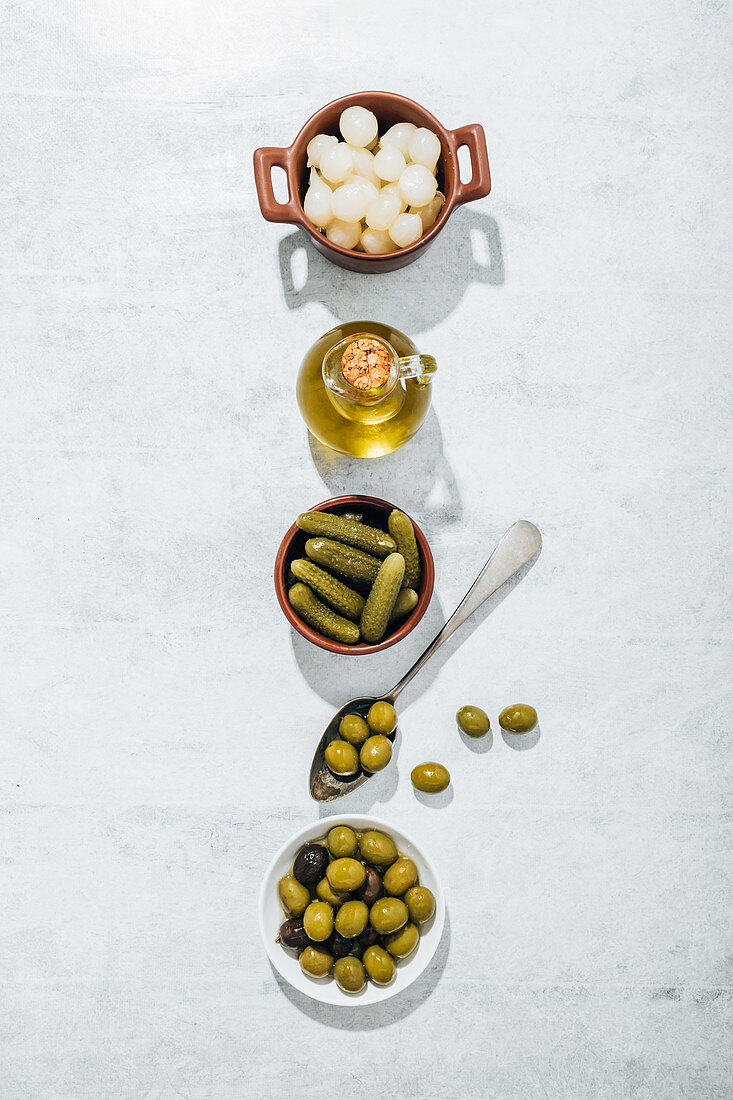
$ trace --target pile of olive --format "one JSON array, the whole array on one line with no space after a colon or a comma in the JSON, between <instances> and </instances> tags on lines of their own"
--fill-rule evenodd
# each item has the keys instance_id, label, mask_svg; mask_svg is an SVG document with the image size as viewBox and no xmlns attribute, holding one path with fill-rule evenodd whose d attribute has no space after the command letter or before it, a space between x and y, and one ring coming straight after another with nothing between
<instances>
[{"instance_id":1,"label":"pile of olive","mask_svg":"<svg viewBox=\"0 0 733 1100\"><path fill-rule=\"evenodd\" d=\"M390 629L417 607L421 570L420 554L413 526L408 516L394 509L388 517L387 531L365 524L359 515L314 511L302 513L296 520L297 526L309 537L305 543L305 557L290 562L288 598L292 607L305 622L321 634L348 646L362 640L369 644L378 644Z\"/></svg>"},{"instance_id":2,"label":"pile of olive","mask_svg":"<svg viewBox=\"0 0 733 1100\"><path fill-rule=\"evenodd\" d=\"M392 838L377 829L357 832L345 825L337 825L321 840L306 844L297 854L291 871L280 879L277 891L286 916L276 941L297 951L302 971L312 978L322 978L332 974L343 992L360 993L369 978L377 985L388 985L394 978L397 960L405 958L417 948L421 926L435 913L435 897L427 887L420 885L417 866L411 858L400 855Z\"/></svg>"},{"instance_id":3,"label":"pile of olive","mask_svg":"<svg viewBox=\"0 0 733 1100\"><path fill-rule=\"evenodd\" d=\"M377 701L370 707L365 717L355 713L344 715L339 725L339 736L328 743L324 754L326 765L336 778L350 780L362 770L370 775L388 766L392 756L392 743L397 722L397 715L394 707L388 701Z\"/></svg>"}]
</instances>

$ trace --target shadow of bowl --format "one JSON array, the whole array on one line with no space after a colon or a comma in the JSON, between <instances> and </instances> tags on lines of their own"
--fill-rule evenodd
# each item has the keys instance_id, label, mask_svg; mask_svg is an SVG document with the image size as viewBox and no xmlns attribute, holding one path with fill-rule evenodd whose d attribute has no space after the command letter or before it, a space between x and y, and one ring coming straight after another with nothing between
<instances>
[{"instance_id":1,"label":"shadow of bowl","mask_svg":"<svg viewBox=\"0 0 733 1100\"><path fill-rule=\"evenodd\" d=\"M445 969L449 955L451 935L449 910L446 906L444 929L432 962L413 984L393 998L378 1004L362 1007L351 1006L347 1004L336 1006L317 1002L296 990L280 976L271 964L271 970L280 989L294 1007L306 1016L325 1026L338 1030L359 1032L377 1030L403 1020L428 1000L436 987Z\"/></svg>"},{"instance_id":2,"label":"shadow of bowl","mask_svg":"<svg viewBox=\"0 0 733 1100\"><path fill-rule=\"evenodd\" d=\"M384 275L379 279L365 279L363 275L338 268L322 256L300 230L287 234L279 242L279 265L285 303L293 311L313 302L322 303L338 321L350 321L357 317L381 317L386 301L395 300L403 303L399 323L405 332L424 333L449 316L461 302L468 287L475 284L498 286L505 282L505 267L500 232L496 220L478 210L465 208L457 211L426 254L412 266Z\"/></svg>"}]
</instances>

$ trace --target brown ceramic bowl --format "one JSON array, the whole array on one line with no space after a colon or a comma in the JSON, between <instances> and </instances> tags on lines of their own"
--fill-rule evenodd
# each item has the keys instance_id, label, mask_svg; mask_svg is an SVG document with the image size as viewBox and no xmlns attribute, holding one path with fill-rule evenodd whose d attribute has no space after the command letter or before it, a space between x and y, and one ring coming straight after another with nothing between
<instances>
[{"instance_id":1,"label":"brown ceramic bowl","mask_svg":"<svg viewBox=\"0 0 733 1100\"><path fill-rule=\"evenodd\" d=\"M305 543L308 536L294 524L288 531L282 541L276 557L274 577L277 598L283 612L296 631L313 644L327 651L351 655L360 655L379 652L399 642L410 633L423 617L432 597L435 574L433 557L425 536L413 519L413 524L421 559L422 575L418 593L418 603L413 612L403 620L377 644L359 643L355 645L346 645L324 637L303 621L289 604L287 580L291 560L305 556ZM363 495L344 495L320 503L308 510L338 513L356 511L362 513L366 523L386 529L388 516L396 506L379 498Z\"/></svg>"},{"instance_id":2,"label":"brown ceramic bowl","mask_svg":"<svg viewBox=\"0 0 733 1100\"><path fill-rule=\"evenodd\" d=\"M471 124L452 130L447 129L427 110L413 101L395 93L366 90L336 100L317 111L305 124L290 147L263 147L254 151L254 175L261 211L267 221L297 224L305 231L322 254L337 264L353 271L375 273L396 270L416 260L429 246L441 230L456 207L487 195L492 189L485 135L481 124ZM437 169L438 186L447 199L434 226L414 244L393 253L373 255L346 249L333 244L311 224L304 213L303 202L308 183L307 144L318 133L337 134L340 114L351 105L363 105L376 115L381 133L397 122L407 121L434 131L441 141L441 152ZM286 173L289 198L282 204L276 200L272 185L271 172L273 167L281 167ZM457 151L463 146L469 149L473 176L468 183L461 183Z\"/></svg>"}]
</instances>

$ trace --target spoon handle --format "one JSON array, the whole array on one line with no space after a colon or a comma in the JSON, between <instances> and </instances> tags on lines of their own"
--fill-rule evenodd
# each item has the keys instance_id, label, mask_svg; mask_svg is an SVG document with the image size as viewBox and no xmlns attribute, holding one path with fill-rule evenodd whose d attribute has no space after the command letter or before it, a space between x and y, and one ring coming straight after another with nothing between
<instances>
[{"instance_id":1,"label":"spoon handle","mask_svg":"<svg viewBox=\"0 0 733 1100\"><path fill-rule=\"evenodd\" d=\"M505 534L458 607L423 653L388 695L382 697L393 703L400 693L420 670L437 649L491 596L530 561L540 549L542 544L541 534L535 525L523 520L514 524Z\"/></svg>"}]
</instances>

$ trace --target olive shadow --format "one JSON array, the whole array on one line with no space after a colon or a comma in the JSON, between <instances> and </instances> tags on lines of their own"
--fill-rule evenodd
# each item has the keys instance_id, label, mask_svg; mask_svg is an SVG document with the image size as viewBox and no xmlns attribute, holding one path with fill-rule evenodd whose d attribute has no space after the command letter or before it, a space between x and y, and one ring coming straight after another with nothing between
<instances>
[{"instance_id":1,"label":"olive shadow","mask_svg":"<svg viewBox=\"0 0 733 1100\"><path fill-rule=\"evenodd\" d=\"M399 507L412 515L420 526L442 526L460 521L463 513L461 497L455 476L444 454L442 434L435 411L431 408L417 434L399 449L378 459L368 460L345 455L327 447L309 433L308 438L312 458L318 474L333 495L364 493L392 501Z\"/></svg>"},{"instance_id":2,"label":"olive shadow","mask_svg":"<svg viewBox=\"0 0 733 1100\"><path fill-rule=\"evenodd\" d=\"M524 734L515 734L502 729L502 737L506 745L514 751L527 751L533 749L539 742L541 735L540 723L538 722L532 730Z\"/></svg>"},{"instance_id":3,"label":"olive shadow","mask_svg":"<svg viewBox=\"0 0 733 1100\"><path fill-rule=\"evenodd\" d=\"M397 766L402 744L401 730L398 724L395 733L392 756L389 765L380 772L373 775L363 784L355 790L332 802L319 803L319 818L337 817L345 813L364 813L373 809L376 804L385 804L393 798L399 784L399 770Z\"/></svg>"},{"instance_id":4,"label":"olive shadow","mask_svg":"<svg viewBox=\"0 0 733 1100\"><path fill-rule=\"evenodd\" d=\"M491 729L484 735L480 737L472 737L458 728L460 738L464 745L472 752L476 754L483 754L491 751L493 744L493 733Z\"/></svg>"},{"instance_id":5,"label":"olive shadow","mask_svg":"<svg viewBox=\"0 0 733 1100\"><path fill-rule=\"evenodd\" d=\"M413 793L417 801L423 805L431 809L441 809L446 807L453 801L454 795L454 790L452 781L445 790L433 794L419 791L413 787Z\"/></svg>"},{"instance_id":6,"label":"olive shadow","mask_svg":"<svg viewBox=\"0 0 733 1100\"><path fill-rule=\"evenodd\" d=\"M346 1003L342 1005L322 1004L301 993L284 980L270 963L273 975L284 995L300 1012L319 1023L335 1029L349 1031L370 1031L391 1025L404 1019L427 1001L436 987L446 967L450 949L450 917L446 908L443 932L435 954L428 967L413 984L392 998L382 1003L360 1007Z\"/></svg>"},{"instance_id":7,"label":"olive shadow","mask_svg":"<svg viewBox=\"0 0 733 1100\"><path fill-rule=\"evenodd\" d=\"M401 303L397 322L409 333L424 333L452 314L471 285L501 286L505 280L505 263L499 226L494 218L475 209L463 208L453 213L445 227L421 258L400 270L371 276L343 269L321 255L302 231L297 230L280 239L278 259L285 303L291 311L316 302L324 305L337 321L349 321L359 317L381 318L387 306L393 314L395 301Z\"/></svg>"}]
</instances>

